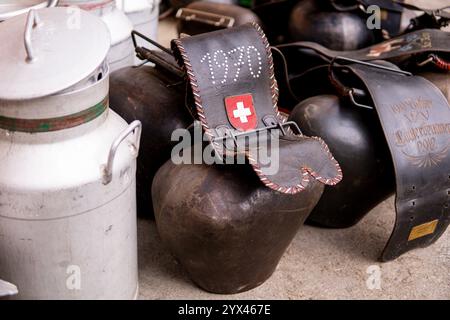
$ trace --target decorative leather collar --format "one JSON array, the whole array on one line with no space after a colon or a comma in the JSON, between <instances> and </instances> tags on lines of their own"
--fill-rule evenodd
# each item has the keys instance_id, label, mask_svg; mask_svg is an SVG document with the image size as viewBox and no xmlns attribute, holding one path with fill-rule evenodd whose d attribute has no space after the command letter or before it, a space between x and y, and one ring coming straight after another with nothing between
<instances>
[{"instance_id":1,"label":"decorative leather collar","mask_svg":"<svg viewBox=\"0 0 450 320\"><path fill-rule=\"evenodd\" d=\"M449 207L450 193L450 105L439 89L423 77L403 74L394 70L390 71L359 64L340 66L337 70L345 69L349 71L337 76L340 82L347 82L348 87L355 84L355 79L359 80L364 91L370 96L379 119L393 160L396 177L396 223L392 234L382 254L382 261L389 261L412 249L431 245L444 233L450 223L450 212Z\"/></svg>"},{"instance_id":2,"label":"decorative leather collar","mask_svg":"<svg viewBox=\"0 0 450 320\"><path fill-rule=\"evenodd\" d=\"M191 86L196 112L205 132L217 155L226 157L230 155L230 148L224 146L224 142L233 142L244 154L263 183L268 187L283 193L295 194L304 190L312 179L332 186L342 179L341 169L324 142L319 138L293 134L290 127L293 123L287 123L278 110L278 89L274 74L274 70L270 46L260 27L254 23L242 26L175 40L171 43L173 50L180 64L184 67ZM278 170L273 171L273 162L269 165L259 156L261 149L270 147L262 142L269 142L279 135L278 144L270 149L277 154ZM263 137L261 133L270 133ZM250 143L256 141L257 145Z\"/></svg>"}]
</instances>

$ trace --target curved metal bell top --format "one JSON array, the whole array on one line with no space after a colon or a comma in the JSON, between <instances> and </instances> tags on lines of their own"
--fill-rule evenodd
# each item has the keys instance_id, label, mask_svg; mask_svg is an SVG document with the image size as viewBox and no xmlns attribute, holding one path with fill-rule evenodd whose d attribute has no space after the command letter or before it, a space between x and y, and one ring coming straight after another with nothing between
<instances>
[{"instance_id":1,"label":"curved metal bell top","mask_svg":"<svg viewBox=\"0 0 450 320\"><path fill-rule=\"evenodd\" d=\"M21 15L6 21L0 25L0 57L1 55L0 68L2 75L0 82L0 99L9 100L21 100L47 96L64 90L78 83L90 75L105 59L110 46L110 35L104 23L97 17L89 13L71 8L47 8L39 10L33 10L27 15Z\"/></svg>"}]
</instances>

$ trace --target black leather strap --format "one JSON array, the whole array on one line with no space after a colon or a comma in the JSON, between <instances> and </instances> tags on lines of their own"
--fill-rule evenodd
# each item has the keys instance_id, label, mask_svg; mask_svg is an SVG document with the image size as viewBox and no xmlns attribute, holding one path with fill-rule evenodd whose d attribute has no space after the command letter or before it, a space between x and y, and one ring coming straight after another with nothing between
<instances>
[{"instance_id":1,"label":"black leather strap","mask_svg":"<svg viewBox=\"0 0 450 320\"><path fill-rule=\"evenodd\" d=\"M430 82L421 77L404 75L367 66L359 65L349 65L341 68L349 70L361 81L372 100L379 118L391 153L396 175L396 223L392 234L383 252L381 259L385 261L392 260L411 249L428 246L435 242L446 230L450 222L449 200L450 188L450 106L443 94ZM349 77L347 73L341 80Z\"/></svg>"},{"instance_id":2,"label":"black leather strap","mask_svg":"<svg viewBox=\"0 0 450 320\"><path fill-rule=\"evenodd\" d=\"M284 52L288 50L305 49L311 49L323 57L325 61L329 61L337 56L341 56L362 61L381 60L389 60L409 57L416 54L437 53L450 53L450 33L439 30L428 29L414 32L394 38L390 40L360 50L352 51L336 51L330 50L318 44L310 42L298 42L289 44L279 45L278 48Z\"/></svg>"},{"instance_id":3,"label":"black leather strap","mask_svg":"<svg viewBox=\"0 0 450 320\"><path fill-rule=\"evenodd\" d=\"M284 119L278 112L278 89L274 74L271 50L266 38L259 26L253 23L243 26L174 40L172 46L180 64L184 66L190 83L198 117L216 153L223 156L229 155L230 150L224 147L224 141L236 141L240 150L245 150L244 154L264 184L269 187L280 192L293 194L304 190L312 178L332 186L342 179L341 169L321 138L301 136L290 134ZM269 135L265 135L265 140L280 132L279 145L273 148L278 155L279 169L274 171L273 163L265 163L260 156L260 148L267 148L271 145L253 144L244 139L238 140L231 139L238 135L248 135L248 140L261 142L261 135L256 132L266 132L267 127L274 128Z\"/></svg>"}]
</instances>

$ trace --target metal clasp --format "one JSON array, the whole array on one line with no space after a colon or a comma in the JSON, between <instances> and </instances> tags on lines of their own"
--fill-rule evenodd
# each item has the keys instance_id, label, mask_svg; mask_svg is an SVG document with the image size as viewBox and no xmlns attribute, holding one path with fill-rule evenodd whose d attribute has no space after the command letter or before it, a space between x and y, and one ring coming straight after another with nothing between
<instances>
[{"instance_id":1,"label":"metal clasp","mask_svg":"<svg viewBox=\"0 0 450 320\"><path fill-rule=\"evenodd\" d=\"M213 142L221 141L225 144L228 139L232 138L236 147L237 145L237 139L238 137L254 135L264 131L268 131L276 129L280 130L283 136L287 135L286 128L294 127L298 135L303 135L297 123L293 121L289 121L282 123L273 116L270 115L263 118L263 122L265 125L265 127L253 130L242 132L235 134L232 129L227 126L223 125L216 127L216 132L219 136L212 139Z\"/></svg>"}]
</instances>

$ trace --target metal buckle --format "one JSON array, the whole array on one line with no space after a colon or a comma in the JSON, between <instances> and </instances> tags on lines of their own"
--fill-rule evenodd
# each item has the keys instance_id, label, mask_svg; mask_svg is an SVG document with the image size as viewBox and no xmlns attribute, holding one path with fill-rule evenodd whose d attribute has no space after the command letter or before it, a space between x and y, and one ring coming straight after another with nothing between
<instances>
[{"instance_id":1,"label":"metal buckle","mask_svg":"<svg viewBox=\"0 0 450 320\"><path fill-rule=\"evenodd\" d=\"M176 18L187 21L193 21L203 23L217 27L229 28L233 27L235 23L235 19L232 17L202 11L188 8L180 8L176 14Z\"/></svg>"},{"instance_id":2,"label":"metal buckle","mask_svg":"<svg viewBox=\"0 0 450 320\"><path fill-rule=\"evenodd\" d=\"M303 135L297 123L293 121L288 121L284 123L279 122L274 116L268 115L263 118L263 122L265 125L265 127L249 131L237 133L236 135L233 131L229 126L225 125L221 125L216 127L215 131L219 136L212 139L213 142L221 141L225 144L228 139L233 139L235 146L238 146L237 139L239 137L252 135L257 134L261 132L268 131L276 129L280 130L283 136L287 135L286 127L290 129L292 125L296 130L298 135Z\"/></svg>"}]
</instances>

